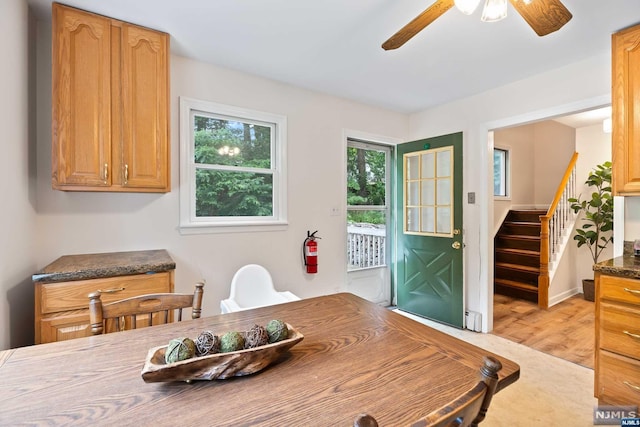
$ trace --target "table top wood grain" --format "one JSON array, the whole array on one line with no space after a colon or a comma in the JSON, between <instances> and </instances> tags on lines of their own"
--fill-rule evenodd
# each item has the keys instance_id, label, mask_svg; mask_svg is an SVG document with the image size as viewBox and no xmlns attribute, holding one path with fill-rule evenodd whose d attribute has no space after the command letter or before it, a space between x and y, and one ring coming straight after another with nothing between
<instances>
[{"instance_id":1,"label":"table top wood grain","mask_svg":"<svg viewBox=\"0 0 640 427\"><path fill-rule=\"evenodd\" d=\"M350 426L358 413L365 412L375 416L381 426L404 425L420 418L476 384L483 355L493 355L503 363L498 391L519 379L519 367L516 363L481 349L351 294L340 293L272 306L141 329L15 349L0 352L0 425L115 425L288 426ZM233 330L245 330L256 324L265 325L270 319L281 319L292 325L304 335L304 339L274 364L255 374L231 379L198 382L144 383L141 372L148 350L181 336L196 338L204 329L219 334Z\"/></svg>"}]
</instances>

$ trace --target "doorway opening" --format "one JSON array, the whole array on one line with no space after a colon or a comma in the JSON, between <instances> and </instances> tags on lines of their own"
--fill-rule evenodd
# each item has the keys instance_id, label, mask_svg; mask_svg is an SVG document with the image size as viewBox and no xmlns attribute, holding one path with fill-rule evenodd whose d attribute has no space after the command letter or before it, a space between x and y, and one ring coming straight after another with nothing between
<instances>
[{"instance_id":1,"label":"doorway opening","mask_svg":"<svg viewBox=\"0 0 640 427\"><path fill-rule=\"evenodd\" d=\"M561 167L563 158L568 158L574 151L579 154L576 162L575 177L578 194L587 191L582 185L591 170L598 164L611 159L611 139L605 128L606 120L610 115L610 108L598 108L579 113L539 120L520 125L514 124L493 129L492 140L494 149L508 148L510 166L518 174L507 174L506 195L494 190L493 207L493 223L489 225L489 230L493 230L493 237L511 210L542 209L546 211L562 177ZM577 248L572 238L574 232L571 226L561 238L566 240L564 251L555 256L550 264L549 310L539 309L536 304L504 295L495 294L493 298L493 334L587 367L593 368L593 302L583 301L581 281L586 276L592 275L590 257ZM495 172L500 170L494 161L494 188L497 181ZM553 159L559 162L554 173ZM503 261L496 254L493 262ZM513 268L517 268L516 261L509 261Z\"/></svg>"},{"instance_id":2,"label":"doorway opening","mask_svg":"<svg viewBox=\"0 0 640 427\"><path fill-rule=\"evenodd\" d=\"M372 302L386 306L390 305L392 300L390 263L391 255L391 205L392 201L391 170L392 147L348 137L346 146L347 195L346 214L347 248L347 290Z\"/></svg>"}]
</instances>

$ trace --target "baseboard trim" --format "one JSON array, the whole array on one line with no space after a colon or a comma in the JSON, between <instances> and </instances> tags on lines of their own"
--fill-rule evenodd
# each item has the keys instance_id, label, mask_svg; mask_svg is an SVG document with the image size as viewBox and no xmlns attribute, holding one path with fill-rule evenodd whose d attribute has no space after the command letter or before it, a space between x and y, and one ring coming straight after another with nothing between
<instances>
[{"instance_id":1,"label":"baseboard trim","mask_svg":"<svg viewBox=\"0 0 640 427\"><path fill-rule=\"evenodd\" d=\"M580 289L576 287L549 298L549 307L551 307L573 296L581 293Z\"/></svg>"}]
</instances>

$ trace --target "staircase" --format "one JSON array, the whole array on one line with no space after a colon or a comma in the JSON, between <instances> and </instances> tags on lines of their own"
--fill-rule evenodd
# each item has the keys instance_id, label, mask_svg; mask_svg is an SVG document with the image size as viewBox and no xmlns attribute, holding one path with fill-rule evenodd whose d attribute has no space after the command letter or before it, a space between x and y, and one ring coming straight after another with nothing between
<instances>
[{"instance_id":1,"label":"staircase","mask_svg":"<svg viewBox=\"0 0 640 427\"><path fill-rule=\"evenodd\" d=\"M538 303L538 278L540 274L540 238L541 226L539 217L546 214L547 210L510 210L496 235L494 244L495 252L494 288L495 293L532 301Z\"/></svg>"}]
</instances>

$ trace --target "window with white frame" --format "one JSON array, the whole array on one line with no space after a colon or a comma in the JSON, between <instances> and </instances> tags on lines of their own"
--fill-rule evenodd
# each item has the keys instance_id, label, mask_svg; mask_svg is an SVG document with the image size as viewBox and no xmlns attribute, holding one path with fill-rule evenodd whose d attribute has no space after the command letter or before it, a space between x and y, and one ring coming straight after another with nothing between
<instances>
[{"instance_id":1,"label":"window with white frame","mask_svg":"<svg viewBox=\"0 0 640 427\"><path fill-rule=\"evenodd\" d=\"M509 150L507 149L495 147L494 150L494 197L509 197Z\"/></svg>"},{"instance_id":2,"label":"window with white frame","mask_svg":"<svg viewBox=\"0 0 640 427\"><path fill-rule=\"evenodd\" d=\"M181 150L180 223L182 231L208 232L237 230L242 231L249 227L286 226L286 117L278 115L180 97L180 138Z\"/></svg>"}]
</instances>

